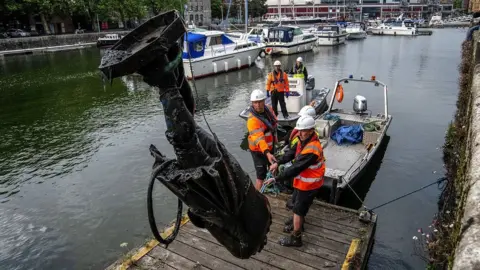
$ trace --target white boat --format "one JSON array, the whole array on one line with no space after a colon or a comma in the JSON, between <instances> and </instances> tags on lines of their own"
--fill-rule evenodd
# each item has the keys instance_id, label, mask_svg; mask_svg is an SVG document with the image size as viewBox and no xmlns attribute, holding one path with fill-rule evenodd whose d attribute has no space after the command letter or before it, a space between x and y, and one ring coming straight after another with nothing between
<instances>
[{"instance_id":1,"label":"white boat","mask_svg":"<svg viewBox=\"0 0 480 270\"><path fill-rule=\"evenodd\" d=\"M404 36L413 36L417 35L417 28L414 22L410 20L402 20L404 21L399 21L385 22L377 26L370 29L373 35L383 35Z\"/></svg>"},{"instance_id":2,"label":"white boat","mask_svg":"<svg viewBox=\"0 0 480 270\"><path fill-rule=\"evenodd\" d=\"M442 28L444 25L444 21L442 19L442 14L440 13L435 13L431 18L429 22L429 26L431 27Z\"/></svg>"},{"instance_id":3,"label":"white boat","mask_svg":"<svg viewBox=\"0 0 480 270\"><path fill-rule=\"evenodd\" d=\"M97 38L97 42L96 44L97 48L105 48L110 47L112 46L122 38L122 36L118 34L114 33L112 34L106 34L105 36Z\"/></svg>"},{"instance_id":4,"label":"white boat","mask_svg":"<svg viewBox=\"0 0 480 270\"><path fill-rule=\"evenodd\" d=\"M341 194L361 178L362 174L366 171L372 159L384 140L387 131L392 121L392 116L388 114L387 86L372 76L371 80L359 79L355 79L352 76L338 80L335 84L335 91L332 95L327 111L316 119L316 130L319 135L326 161L325 181L322 189L328 189L330 192L329 202L337 205ZM343 87L353 83L359 83L364 85L365 93L373 89L366 89L368 86L373 87L383 88L384 102L383 111L377 113L369 111L367 107L367 101L365 97L358 95L358 88L353 88L356 90L345 90L346 101L353 103L353 111L342 109L333 105L338 102L336 93L344 91ZM342 94L340 101L345 101ZM287 162L286 167L292 164ZM289 146L285 146L283 151Z\"/></svg>"},{"instance_id":5,"label":"white boat","mask_svg":"<svg viewBox=\"0 0 480 270\"><path fill-rule=\"evenodd\" d=\"M328 88L315 89L315 80L313 76L309 75L306 84L304 78L294 78L289 75L288 81L289 79L290 94L288 98L285 98L286 106L289 116L286 120L281 113L280 104L278 104L278 113L277 119L280 126L293 128L300 116L298 114L302 107L309 104L313 106L318 114L323 113L327 108L327 103L326 98L330 91ZM249 105L240 112L239 116L247 121L250 105ZM271 99L269 96L265 103L271 106Z\"/></svg>"},{"instance_id":6,"label":"white boat","mask_svg":"<svg viewBox=\"0 0 480 270\"><path fill-rule=\"evenodd\" d=\"M347 26L345 29L348 34L347 40L359 39L363 39L367 37L366 28L364 23L360 22L361 23L355 23L347 24Z\"/></svg>"},{"instance_id":7,"label":"white boat","mask_svg":"<svg viewBox=\"0 0 480 270\"><path fill-rule=\"evenodd\" d=\"M244 39L242 40L233 40L227 36L223 31L205 31L203 32L188 32L184 41L183 63L187 79L206 77L212 75L233 70L237 70L242 68L249 67L254 63L258 56L266 49L264 44Z\"/></svg>"},{"instance_id":8,"label":"white boat","mask_svg":"<svg viewBox=\"0 0 480 270\"><path fill-rule=\"evenodd\" d=\"M246 34L242 32L236 31L228 32L224 33L229 37L236 41L237 40L242 40L247 39L251 41L253 41L257 43L264 43L264 39L267 34L267 29L263 29L258 27L253 27L250 31L250 32Z\"/></svg>"},{"instance_id":9,"label":"white boat","mask_svg":"<svg viewBox=\"0 0 480 270\"><path fill-rule=\"evenodd\" d=\"M339 26L340 25L336 25L330 24L332 25L317 25L307 30L317 38L316 44L322 46L334 46L344 44L348 34L344 28Z\"/></svg>"},{"instance_id":10,"label":"white boat","mask_svg":"<svg viewBox=\"0 0 480 270\"><path fill-rule=\"evenodd\" d=\"M322 22L326 21L326 18L310 16L294 16L296 17L281 16L279 19L279 16L270 16L263 20L264 21L268 23L278 23L278 22L282 23L305 24L313 24Z\"/></svg>"},{"instance_id":11,"label":"white boat","mask_svg":"<svg viewBox=\"0 0 480 270\"><path fill-rule=\"evenodd\" d=\"M307 33L303 33L303 31L300 27L296 26L280 26L276 27L272 27L268 29L266 40L266 48L265 50L267 54L274 54L287 55L292 54L299 53L312 50L317 40L317 38L312 34Z\"/></svg>"}]
</instances>

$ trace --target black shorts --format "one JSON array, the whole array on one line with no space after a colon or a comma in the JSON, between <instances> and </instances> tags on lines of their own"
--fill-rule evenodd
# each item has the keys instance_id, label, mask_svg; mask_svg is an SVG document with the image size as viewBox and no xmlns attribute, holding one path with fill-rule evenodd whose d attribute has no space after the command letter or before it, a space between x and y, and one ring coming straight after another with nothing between
<instances>
[{"instance_id":1,"label":"black shorts","mask_svg":"<svg viewBox=\"0 0 480 270\"><path fill-rule=\"evenodd\" d=\"M264 180L265 180L268 170L268 160L265 155L259 152L251 152L255 168L256 174L257 179Z\"/></svg>"},{"instance_id":2,"label":"black shorts","mask_svg":"<svg viewBox=\"0 0 480 270\"><path fill-rule=\"evenodd\" d=\"M293 209L292 209L294 214L304 217L306 216L308 212L310 207L312 204L314 199L318 193L320 189L311 190L307 191L303 191L296 189L294 189L294 191L292 195Z\"/></svg>"}]
</instances>

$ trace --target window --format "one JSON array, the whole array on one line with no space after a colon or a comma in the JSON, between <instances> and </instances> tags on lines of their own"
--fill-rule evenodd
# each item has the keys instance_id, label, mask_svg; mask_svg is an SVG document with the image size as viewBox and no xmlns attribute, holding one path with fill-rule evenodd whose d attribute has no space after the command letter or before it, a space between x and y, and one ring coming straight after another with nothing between
<instances>
[{"instance_id":1,"label":"window","mask_svg":"<svg viewBox=\"0 0 480 270\"><path fill-rule=\"evenodd\" d=\"M203 14L200 14L200 21L203 22Z\"/></svg>"},{"instance_id":2,"label":"window","mask_svg":"<svg viewBox=\"0 0 480 270\"><path fill-rule=\"evenodd\" d=\"M194 50L197 52L199 52L203 51L203 43L202 41L198 41L194 43Z\"/></svg>"},{"instance_id":3,"label":"window","mask_svg":"<svg viewBox=\"0 0 480 270\"><path fill-rule=\"evenodd\" d=\"M203 11L203 6L200 6L200 10Z\"/></svg>"},{"instance_id":4,"label":"window","mask_svg":"<svg viewBox=\"0 0 480 270\"><path fill-rule=\"evenodd\" d=\"M217 45L222 45L222 40L221 36L213 36L211 37L210 38L210 46Z\"/></svg>"},{"instance_id":5,"label":"window","mask_svg":"<svg viewBox=\"0 0 480 270\"><path fill-rule=\"evenodd\" d=\"M199 18L197 13L195 16L195 22L197 22Z\"/></svg>"},{"instance_id":6,"label":"window","mask_svg":"<svg viewBox=\"0 0 480 270\"><path fill-rule=\"evenodd\" d=\"M303 33L303 32L300 28L296 28L296 30L295 28L293 33L296 37L298 35L302 35Z\"/></svg>"},{"instance_id":7,"label":"window","mask_svg":"<svg viewBox=\"0 0 480 270\"><path fill-rule=\"evenodd\" d=\"M198 11L198 6L199 5L195 6L195 11Z\"/></svg>"},{"instance_id":8,"label":"window","mask_svg":"<svg viewBox=\"0 0 480 270\"><path fill-rule=\"evenodd\" d=\"M193 14L191 14L190 17L190 22L192 22L194 18Z\"/></svg>"},{"instance_id":9,"label":"window","mask_svg":"<svg viewBox=\"0 0 480 270\"><path fill-rule=\"evenodd\" d=\"M288 32L288 37L290 41L293 39L293 31L291 30L289 31Z\"/></svg>"}]
</instances>

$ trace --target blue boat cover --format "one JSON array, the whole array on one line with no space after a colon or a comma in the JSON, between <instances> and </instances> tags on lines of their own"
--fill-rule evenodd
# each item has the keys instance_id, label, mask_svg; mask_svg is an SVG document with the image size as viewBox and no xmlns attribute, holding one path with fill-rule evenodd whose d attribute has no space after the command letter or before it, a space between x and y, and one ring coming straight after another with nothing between
<instances>
[{"instance_id":1,"label":"blue boat cover","mask_svg":"<svg viewBox=\"0 0 480 270\"><path fill-rule=\"evenodd\" d=\"M222 39L222 43L223 45L230 44L234 43L229 37L224 34L223 33L221 37Z\"/></svg>"},{"instance_id":2,"label":"blue boat cover","mask_svg":"<svg viewBox=\"0 0 480 270\"><path fill-rule=\"evenodd\" d=\"M200 33L188 32L184 35L186 35L185 40L187 44L188 50L188 51L184 48L183 55L182 54L183 59L189 59L189 54L187 53L190 52L191 59L192 58L198 58L203 56L205 48L207 36ZM230 44L234 43L229 37L222 33L221 37L222 43L223 45Z\"/></svg>"},{"instance_id":3,"label":"blue boat cover","mask_svg":"<svg viewBox=\"0 0 480 270\"><path fill-rule=\"evenodd\" d=\"M201 57L204 55L205 43L207 37L205 35L191 32L187 32L185 35L185 40L187 44L188 48L188 52L184 47L183 56L182 54L183 59L189 59L189 54L187 53L190 52L191 59L192 58L196 58Z\"/></svg>"},{"instance_id":4,"label":"blue boat cover","mask_svg":"<svg viewBox=\"0 0 480 270\"><path fill-rule=\"evenodd\" d=\"M347 144L354 144L362 142L363 136L363 130L361 126L362 125L352 125L350 126L341 126L331 135L331 139L337 142L338 145Z\"/></svg>"}]
</instances>

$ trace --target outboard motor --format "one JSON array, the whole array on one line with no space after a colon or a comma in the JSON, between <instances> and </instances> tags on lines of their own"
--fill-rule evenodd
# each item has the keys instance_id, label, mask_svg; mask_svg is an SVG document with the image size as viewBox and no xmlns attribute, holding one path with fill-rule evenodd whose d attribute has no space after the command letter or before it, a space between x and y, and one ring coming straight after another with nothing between
<instances>
[{"instance_id":1,"label":"outboard motor","mask_svg":"<svg viewBox=\"0 0 480 270\"><path fill-rule=\"evenodd\" d=\"M313 75L308 75L306 83L306 90L311 90L315 88L315 79Z\"/></svg>"},{"instance_id":2,"label":"outboard motor","mask_svg":"<svg viewBox=\"0 0 480 270\"><path fill-rule=\"evenodd\" d=\"M356 95L358 96L355 96L353 105L353 109L357 114L361 114L365 112L367 109L367 101L365 97L360 95Z\"/></svg>"}]
</instances>

